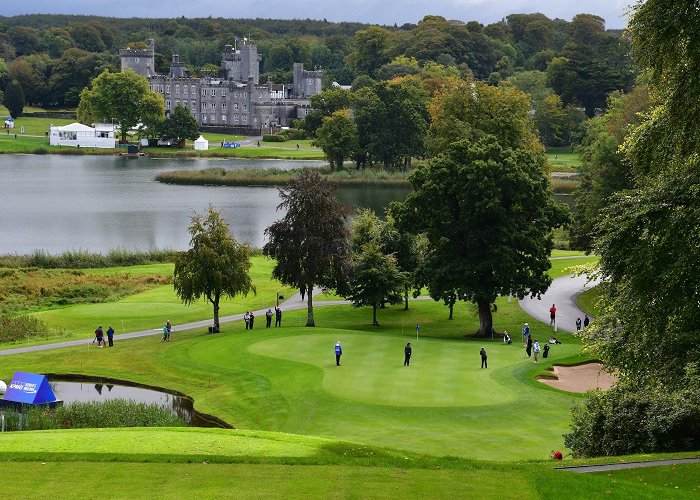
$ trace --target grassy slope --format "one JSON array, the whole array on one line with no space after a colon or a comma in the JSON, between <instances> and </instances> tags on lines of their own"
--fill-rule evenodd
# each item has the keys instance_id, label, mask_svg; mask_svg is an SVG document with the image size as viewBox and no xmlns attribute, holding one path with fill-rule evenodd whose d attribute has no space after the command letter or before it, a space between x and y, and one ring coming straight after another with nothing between
<instances>
[{"instance_id":1,"label":"grassy slope","mask_svg":"<svg viewBox=\"0 0 700 500\"><path fill-rule=\"evenodd\" d=\"M589 314L595 316L599 314L598 302L600 298L601 289L596 287L581 294L577 297L577 305L583 310Z\"/></svg>"}]
</instances>

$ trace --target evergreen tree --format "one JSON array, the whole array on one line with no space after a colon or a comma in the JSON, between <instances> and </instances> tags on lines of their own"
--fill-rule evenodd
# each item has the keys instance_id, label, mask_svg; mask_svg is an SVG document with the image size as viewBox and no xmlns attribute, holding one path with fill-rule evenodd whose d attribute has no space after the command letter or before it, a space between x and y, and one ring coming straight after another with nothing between
<instances>
[{"instance_id":1,"label":"evergreen tree","mask_svg":"<svg viewBox=\"0 0 700 500\"><path fill-rule=\"evenodd\" d=\"M7 107L11 117L16 119L22 115L25 104L25 96L21 84L16 80L11 80L7 86L3 98L3 104Z\"/></svg>"}]
</instances>

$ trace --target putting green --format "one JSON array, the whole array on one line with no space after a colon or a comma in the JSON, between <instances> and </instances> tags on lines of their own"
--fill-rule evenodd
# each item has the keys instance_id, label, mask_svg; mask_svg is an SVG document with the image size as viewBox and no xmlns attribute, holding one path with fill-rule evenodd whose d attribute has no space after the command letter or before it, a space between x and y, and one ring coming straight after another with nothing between
<instances>
[{"instance_id":1,"label":"putting green","mask_svg":"<svg viewBox=\"0 0 700 500\"><path fill-rule=\"evenodd\" d=\"M364 403L397 406L474 406L502 404L515 400L517 393L514 385L501 382L496 376L499 371L510 370L516 364L524 362L522 352L516 345L490 344L488 350L491 368L480 369L479 344L453 340L421 339L414 347L410 367L403 367L403 341L387 335L367 336L348 331L337 330L333 333L342 340L344 353L340 367L336 366L332 338L327 335L305 335L272 339L253 344L248 348L251 353L311 364L323 369L323 387L334 395Z\"/></svg>"}]
</instances>

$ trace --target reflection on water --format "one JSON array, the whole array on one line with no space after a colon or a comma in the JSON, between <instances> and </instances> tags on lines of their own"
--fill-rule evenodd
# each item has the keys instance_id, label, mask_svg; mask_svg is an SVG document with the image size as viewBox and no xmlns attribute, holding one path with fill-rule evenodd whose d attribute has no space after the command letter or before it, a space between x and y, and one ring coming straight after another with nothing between
<instances>
[{"instance_id":1,"label":"reflection on water","mask_svg":"<svg viewBox=\"0 0 700 500\"><path fill-rule=\"evenodd\" d=\"M118 399L127 400L148 404L155 404L167 410L172 414L183 419L192 426L201 427L222 427L219 423L206 418L193 410L193 401L189 398L150 389L97 382L50 381L56 398L66 403L79 402L101 402Z\"/></svg>"},{"instance_id":2,"label":"reflection on water","mask_svg":"<svg viewBox=\"0 0 700 500\"><path fill-rule=\"evenodd\" d=\"M0 235L0 253L28 254L38 248L54 253L75 249L103 252L116 248L139 250L170 248L181 250L189 247L188 225L193 212L202 213L209 204L222 211L235 237L260 248L264 242L263 230L283 215L275 211L280 201L277 190L271 187L240 187L180 186L163 184L152 181L157 173L176 169L193 170L214 167L231 169L250 168L294 168L324 165L317 161L209 159L135 159L108 156L0 155ZM337 196L348 204L369 207L381 213L387 202L405 197L406 190L399 188L343 188Z\"/></svg>"}]
</instances>

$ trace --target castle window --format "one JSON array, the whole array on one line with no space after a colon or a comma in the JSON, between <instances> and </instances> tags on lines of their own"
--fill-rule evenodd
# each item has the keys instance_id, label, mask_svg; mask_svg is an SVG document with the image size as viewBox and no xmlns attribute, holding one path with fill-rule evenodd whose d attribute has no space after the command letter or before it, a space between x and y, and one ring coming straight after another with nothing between
<instances>
[{"instance_id":1,"label":"castle window","mask_svg":"<svg viewBox=\"0 0 700 500\"><path fill-rule=\"evenodd\" d=\"M234 95L235 98L238 98L239 97L239 93L237 92L235 92Z\"/></svg>"},{"instance_id":2,"label":"castle window","mask_svg":"<svg viewBox=\"0 0 700 500\"><path fill-rule=\"evenodd\" d=\"M166 93L170 93L171 89L171 86L170 85L166 85L166 88L165 89Z\"/></svg>"},{"instance_id":3,"label":"castle window","mask_svg":"<svg viewBox=\"0 0 700 500\"><path fill-rule=\"evenodd\" d=\"M200 115L202 116L202 122L206 122L207 120L207 115L205 114Z\"/></svg>"},{"instance_id":4,"label":"castle window","mask_svg":"<svg viewBox=\"0 0 700 500\"><path fill-rule=\"evenodd\" d=\"M234 110L238 110L239 108L239 107L238 103L234 103Z\"/></svg>"},{"instance_id":5,"label":"castle window","mask_svg":"<svg viewBox=\"0 0 700 500\"><path fill-rule=\"evenodd\" d=\"M247 124L247 114L243 114L241 115L242 117L242 122L243 124Z\"/></svg>"},{"instance_id":6,"label":"castle window","mask_svg":"<svg viewBox=\"0 0 700 500\"><path fill-rule=\"evenodd\" d=\"M222 109L225 111L227 108L227 104L228 103L224 102L222 104Z\"/></svg>"},{"instance_id":7,"label":"castle window","mask_svg":"<svg viewBox=\"0 0 700 500\"><path fill-rule=\"evenodd\" d=\"M233 119L234 123L237 123L239 119L239 116L236 112L233 116Z\"/></svg>"},{"instance_id":8,"label":"castle window","mask_svg":"<svg viewBox=\"0 0 700 500\"><path fill-rule=\"evenodd\" d=\"M180 93L180 86L181 85L177 84L175 86L175 95L179 95Z\"/></svg>"},{"instance_id":9,"label":"castle window","mask_svg":"<svg viewBox=\"0 0 700 500\"><path fill-rule=\"evenodd\" d=\"M135 59L135 63L139 63L139 59L137 56Z\"/></svg>"},{"instance_id":10,"label":"castle window","mask_svg":"<svg viewBox=\"0 0 700 500\"><path fill-rule=\"evenodd\" d=\"M247 111L247 104L243 104L243 111Z\"/></svg>"},{"instance_id":11,"label":"castle window","mask_svg":"<svg viewBox=\"0 0 700 500\"><path fill-rule=\"evenodd\" d=\"M222 90L222 97L226 97L227 95L227 90L223 89Z\"/></svg>"},{"instance_id":12,"label":"castle window","mask_svg":"<svg viewBox=\"0 0 700 500\"><path fill-rule=\"evenodd\" d=\"M205 97L206 95L206 89L204 88L202 88L202 96Z\"/></svg>"},{"instance_id":13,"label":"castle window","mask_svg":"<svg viewBox=\"0 0 700 500\"><path fill-rule=\"evenodd\" d=\"M201 104L201 109L202 111L206 111L207 105L207 103L203 102Z\"/></svg>"},{"instance_id":14,"label":"castle window","mask_svg":"<svg viewBox=\"0 0 700 500\"><path fill-rule=\"evenodd\" d=\"M215 114L211 114L211 122L215 122Z\"/></svg>"},{"instance_id":15,"label":"castle window","mask_svg":"<svg viewBox=\"0 0 700 500\"><path fill-rule=\"evenodd\" d=\"M171 102L170 100L166 100L165 102L165 106L166 110L170 110L171 108Z\"/></svg>"},{"instance_id":16,"label":"castle window","mask_svg":"<svg viewBox=\"0 0 700 500\"><path fill-rule=\"evenodd\" d=\"M224 113L222 116L222 122L225 123L227 122L227 117Z\"/></svg>"},{"instance_id":17,"label":"castle window","mask_svg":"<svg viewBox=\"0 0 700 500\"><path fill-rule=\"evenodd\" d=\"M211 89L211 96L216 96L216 89Z\"/></svg>"},{"instance_id":18,"label":"castle window","mask_svg":"<svg viewBox=\"0 0 700 500\"><path fill-rule=\"evenodd\" d=\"M183 94L186 95L188 94L188 87L187 85L183 85Z\"/></svg>"},{"instance_id":19,"label":"castle window","mask_svg":"<svg viewBox=\"0 0 700 500\"><path fill-rule=\"evenodd\" d=\"M196 95L196 89L195 85L191 85L191 93L193 96Z\"/></svg>"}]
</instances>

